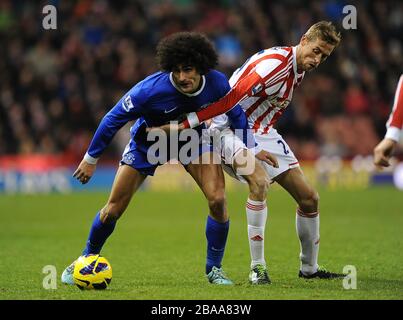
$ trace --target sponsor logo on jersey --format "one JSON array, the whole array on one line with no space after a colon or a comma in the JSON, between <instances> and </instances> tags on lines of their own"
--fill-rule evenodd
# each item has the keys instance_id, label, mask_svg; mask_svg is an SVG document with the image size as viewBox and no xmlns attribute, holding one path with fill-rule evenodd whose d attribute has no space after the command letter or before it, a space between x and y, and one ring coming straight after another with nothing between
<instances>
[{"instance_id":1,"label":"sponsor logo on jersey","mask_svg":"<svg viewBox=\"0 0 403 320\"><path fill-rule=\"evenodd\" d=\"M281 102L276 99L278 98L274 98L270 100L270 104L276 108L284 109L285 108L289 105L290 101L291 100L285 99L287 100L281 101Z\"/></svg>"}]
</instances>

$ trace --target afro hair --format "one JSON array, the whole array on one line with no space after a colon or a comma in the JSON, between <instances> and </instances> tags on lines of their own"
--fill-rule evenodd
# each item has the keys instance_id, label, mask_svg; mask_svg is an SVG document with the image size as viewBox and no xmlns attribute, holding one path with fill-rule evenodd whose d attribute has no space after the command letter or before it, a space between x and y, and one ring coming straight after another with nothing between
<instances>
[{"instance_id":1,"label":"afro hair","mask_svg":"<svg viewBox=\"0 0 403 320\"><path fill-rule=\"evenodd\" d=\"M179 66L190 66L195 67L200 74L205 74L210 70L216 67L218 63L218 56L211 41L204 34L193 32L178 32L164 38L157 44L157 55L156 53L157 62L161 70L170 72Z\"/></svg>"}]
</instances>

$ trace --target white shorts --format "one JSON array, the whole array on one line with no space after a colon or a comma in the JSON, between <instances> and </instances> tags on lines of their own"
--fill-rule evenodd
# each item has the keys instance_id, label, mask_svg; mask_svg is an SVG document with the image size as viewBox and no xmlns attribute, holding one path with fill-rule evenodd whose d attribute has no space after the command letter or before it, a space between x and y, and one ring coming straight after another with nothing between
<instances>
[{"instance_id":1,"label":"white shorts","mask_svg":"<svg viewBox=\"0 0 403 320\"><path fill-rule=\"evenodd\" d=\"M292 168L299 167L299 163L292 151L279 133L275 129L271 128L269 132L263 135L259 134L254 134L255 141L258 143L258 150L263 150L267 151L276 157L278 162L279 167L275 168L260 160L257 160L262 166L271 180L282 173ZM246 183L246 180L241 176L237 174L233 168L233 163L235 156L239 154L242 150L247 149L242 140L235 135L232 130L226 129L222 131L220 136L221 140L221 150L222 166L225 172L242 182ZM254 152L255 152L255 149L249 149Z\"/></svg>"}]
</instances>

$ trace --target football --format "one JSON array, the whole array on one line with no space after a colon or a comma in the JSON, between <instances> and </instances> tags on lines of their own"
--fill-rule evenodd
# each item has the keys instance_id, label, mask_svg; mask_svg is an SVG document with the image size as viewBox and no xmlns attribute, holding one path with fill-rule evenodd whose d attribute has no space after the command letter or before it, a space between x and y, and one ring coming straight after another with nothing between
<instances>
[{"instance_id":1,"label":"football","mask_svg":"<svg viewBox=\"0 0 403 320\"><path fill-rule=\"evenodd\" d=\"M91 255L83 256L79 257L75 264L73 278L74 276L74 281L78 288L82 290L87 289L92 289L99 290L106 289L110 283L112 278L112 268L110 264L106 258L97 254L95 255Z\"/></svg>"}]
</instances>

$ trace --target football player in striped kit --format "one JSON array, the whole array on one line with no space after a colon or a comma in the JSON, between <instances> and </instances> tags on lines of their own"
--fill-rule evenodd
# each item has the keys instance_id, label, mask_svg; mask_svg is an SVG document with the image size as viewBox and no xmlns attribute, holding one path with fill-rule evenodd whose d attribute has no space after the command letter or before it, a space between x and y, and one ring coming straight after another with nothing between
<instances>
[{"instance_id":1,"label":"football player in striped kit","mask_svg":"<svg viewBox=\"0 0 403 320\"><path fill-rule=\"evenodd\" d=\"M374 149L374 164L379 167L389 167L389 160L396 146L399 141L401 133L403 129L403 75L401 75L396 90L392 111L388 120L386 124L387 128L387 131L384 138Z\"/></svg>"},{"instance_id":2,"label":"football player in striped kit","mask_svg":"<svg viewBox=\"0 0 403 320\"><path fill-rule=\"evenodd\" d=\"M219 130L221 139L220 150L224 169L228 174L249 185L249 197L246 204L251 261L251 270L248 278L252 284L270 284L264 253L264 234L267 217L266 197L270 180L278 183L297 201L296 218L296 227L301 246L299 277L328 279L344 277L343 274L333 273L318 265L319 235L319 212L318 207L319 197L317 192L307 181L294 154L281 136L273 126L289 105L296 87L300 85L306 71L313 70L326 60L340 42L341 36L332 22L321 21L311 26L301 39L298 45L287 47L275 47L259 51L248 59L242 66L235 71L230 79L231 90L226 96L202 110L189 114L184 122L178 125L167 125L160 127L166 131L193 128L203 121L213 118L210 130ZM242 142L228 127L228 117L223 114L237 104L241 105L247 116L249 125L253 130L257 146L252 150L245 147ZM267 164L259 154L259 150L265 150L277 158L277 163L272 166ZM244 159L255 166L253 172L243 173Z\"/></svg>"}]
</instances>

